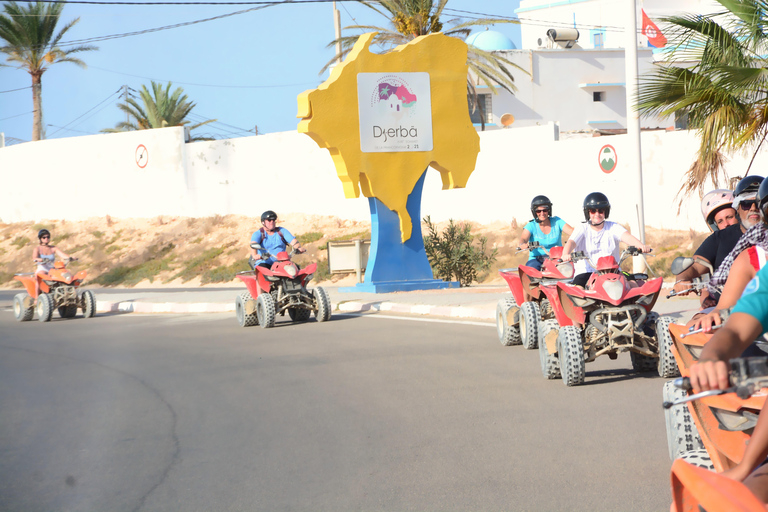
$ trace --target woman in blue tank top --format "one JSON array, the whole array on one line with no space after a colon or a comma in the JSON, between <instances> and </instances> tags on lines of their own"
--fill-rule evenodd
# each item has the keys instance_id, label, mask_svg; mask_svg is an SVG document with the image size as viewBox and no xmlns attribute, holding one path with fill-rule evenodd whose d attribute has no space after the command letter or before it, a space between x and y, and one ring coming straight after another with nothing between
<instances>
[{"instance_id":1,"label":"woman in blue tank top","mask_svg":"<svg viewBox=\"0 0 768 512\"><path fill-rule=\"evenodd\" d=\"M545 195L538 195L531 201L531 211L534 218L525 225L521 237L520 249L528 249L529 242L535 241L548 250L553 247L562 246L562 235L570 236L574 228L558 217L552 217L552 203ZM525 265L540 270L547 253L543 249L535 248L530 250L530 258Z\"/></svg>"}]
</instances>

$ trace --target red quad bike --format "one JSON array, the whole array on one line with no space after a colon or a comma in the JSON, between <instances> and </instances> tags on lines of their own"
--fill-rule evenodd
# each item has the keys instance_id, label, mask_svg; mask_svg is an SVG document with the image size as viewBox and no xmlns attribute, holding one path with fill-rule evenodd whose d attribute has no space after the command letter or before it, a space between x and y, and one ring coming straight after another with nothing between
<instances>
[{"instance_id":1,"label":"red quad bike","mask_svg":"<svg viewBox=\"0 0 768 512\"><path fill-rule=\"evenodd\" d=\"M554 247L548 251L535 242L529 242L529 249L538 248L548 253L540 271L522 264L519 268L503 269L498 272L507 281L513 296L499 299L496 312L497 334L502 345L507 346L523 344L526 349L537 349L539 322L555 317L550 303L550 297L544 289L544 285L552 286L559 281L569 281L573 276L574 270L572 262L561 262L562 247Z\"/></svg>"},{"instance_id":2,"label":"red quad bike","mask_svg":"<svg viewBox=\"0 0 768 512\"><path fill-rule=\"evenodd\" d=\"M248 290L237 297L235 302L236 318L241 327L259 325L263 328L274 327L276 314L284 315L287 310L291 320L297 322L308 321L312 312L319 323L331 319L331 304L327 292L321 287L317 287L311 292L306 287L317 267L315 262L301 269L289 259L296 251L289 253L282 251L273 257L276 261L271 267L257 266L255 270L237 273L237 277L244 282ZM252 249L263 250L259 244L251 244Z\"/></svg>"},{"instance_id":3,"label":"red quad bike","mask_svg":"<svg viewBox=\"0 0 768 512\"><path fill-rule=\"evenodd\" d=\"M668 327L672 320L668 317L659 317L652 309L660 293L662 282L662 277L647 280L646 274L634 274L631 281L620 270L620 265L626 257L643 254L636 247L627 247L618 264L612 256L600 257L596 263L589 262L596 269L584 288L560 282L556 283L558 299L553 308L559 327L544 323L540 335L546 348L548 361L556 354L564 383L568 386L581 385L585 378L585 363L594 361L599 356L606 354L612 359L617 359L619 352L630 351L633 369L644 372L656 369L661 376L670 377L680 375L671 350L672 340ZM582 253L573 253L573 259L589 259ZM540 351L543 371L545 355L543 347Z\"/></svg>"},{"instance_id":4,"label":"red quad bike","mask_svg":"<svg viewBox=\"0 0 768 512\"><path fill-rule=\"evenodd\" d=\"M96 311L96 300L91 290L85 290L79 293L79 288L87 273L84 269L74 274L68 270L63 262L57 261L49 272L38 277L35 273L23 273L14 275L14 279L20 281L26 289L26 293L19 293L14 297L13 306L14 315L17 321L31 321L36 310L39 322L47 322L51 320L54 309L57 309L61 318L72 318L76 316L78 308L82 309L85 318L90 318L94 316ZM36 297L35 280L40 279L40 293Z\"/></svg>"}]
</instances>

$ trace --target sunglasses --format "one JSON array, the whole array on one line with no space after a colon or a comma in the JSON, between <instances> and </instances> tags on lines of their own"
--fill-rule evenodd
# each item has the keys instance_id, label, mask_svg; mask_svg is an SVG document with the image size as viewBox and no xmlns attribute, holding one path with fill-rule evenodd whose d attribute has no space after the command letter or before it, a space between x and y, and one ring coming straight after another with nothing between
<instances>
[{"instance_id":1,"label":"sunglasses","mask_svg":"<svg viewBox=\"0 0 768 512\"><path fill-rule=\"evenodd\" d=\"M757 201L753 200L748 200L744 201L741 201L739 204L740 209L747 211L751 210L752 206L757 204Z\"/></svg>"},{"instance_id":2,"label":"sunglasses","mask_svg":"<svg viewBox=\"0 0 768 512\"><path fill-rule=\"evenodd\" d=\"M549 211L549 209L547 208L543 209L537 209L536 211L537 215L539 213L548 213Z\"/></svg>"},{"instance_id":3,"label":"sunglasses","mask_svg":"<svg viewBox=\"0 0 768 512\"><path fill-rule=\"evenodd\" d=\"M605 209L603 208L589 208L588 210L590 214L598 213L603 214L605 214Z\"/></svg>"},{"instance_id":4,"label":"sunglasses","mask_svg":"<svg viewBox=\"0 0 768 512\"><path fill-rule=\"evenodd\" d=\"M47 235L45 236L40 237L40 239L50 239L50 236Z\"/></svg>"},{"instance_id":5,"label":"sunglasses","mask_svg":"<svg viewBox=\"0 0 768 512\"><path fill-rule=\"evenodd\" d=\"M266 219L265 220L265 221L269 221L274 222L276 221L276 218L268 218Z\"/></svg>"}]
</instances>

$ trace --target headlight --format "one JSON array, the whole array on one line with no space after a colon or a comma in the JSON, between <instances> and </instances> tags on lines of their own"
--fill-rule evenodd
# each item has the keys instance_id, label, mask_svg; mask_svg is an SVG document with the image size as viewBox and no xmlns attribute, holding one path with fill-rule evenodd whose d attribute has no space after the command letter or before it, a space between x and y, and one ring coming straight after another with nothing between
<instances>
[{"instance_id":1,"label":"headlight","mask_svg":"<svg viewBox=\"0 0 768 512\"><path fill-rule=\"evenodd\" d=\"M644 306L648 306L653 302L654 296L656 294L648 294L650 295L645 295L638 298L636 302L638 304Z\"/></svg>"},{"instance_id":2,"label":"headlight","mask_svg":"<svg viewBox=\"0 0 768 512\"><path fill-rule=\"evenodd\" d=\"M603 289L608 297L615 301L620 300L623 294L624 288L622 281L618 280L612 281L606 281L603 285Z\"/></svg>"},{"instance_id":3,"label":"headlight","mask_svg":"<svg viewBox=\"0 0 768 512\"><path fill-rule=\"evenodd\" d=\"M594 304L595 300L591 299L569 295L568 296L575 305L582 308Z\"/></svg>"},{"instance_id":4,"label":"headlight","mask_svg":"<svg viewBox=\"0 0 768 512\"><path fill-rule=\"evenodd\" d=\"M556 264L556 268L562 275L567 276L572 276L574 272L573 264L570 262L565 262L557 265Z\"/></svg>"},{"instance_id":5,"label":"headlight","mask_svg":"<svg viewBox=\"0 0 768 512\"><path fill-rule=\"evenodd\" d=\"M287 273L292 277L296 276L298 272L298 269L296 265L292 264L287 264L284 268L286 272Z\"/></svg>"}]
</instances>

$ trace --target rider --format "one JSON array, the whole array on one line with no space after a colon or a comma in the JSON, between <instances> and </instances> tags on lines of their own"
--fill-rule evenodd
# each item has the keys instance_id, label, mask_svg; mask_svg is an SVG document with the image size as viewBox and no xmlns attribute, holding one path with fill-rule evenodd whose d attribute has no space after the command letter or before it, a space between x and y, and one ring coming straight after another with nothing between
<instances>
[{"instance_id":1,"label":"rider","mask_svg":"<svg viewBox=\"0 0 768 512\"><path fill-rule=\"evenodd\" d=\"M50 270L54 268L54 261L57 254L62 259L71 259L76 260L76 258L72 258L57 247L50 244L51 235L48 229L40 229L38 233L39 245L33 251L33 261L37 263L36 274L37 278L35 281L35 297L39 296L40 290L40 283L42 276L47 274Z\"/></svg>"},{"instance_id":2,"label":"rider","mask_svg":"<svg viewBox=\"0 0 768 512\"><path fill-rule=\"evenodd\" d=\"M753 204L759 187L764 178L757 176L747 176L738 183L734 191L734 201L732 206L739 213L739 224L726 227L712 233L699 247L694 255L694 259L699 259L716 269L733 249L741 237L747 230L760 222L760 214L757 206ZM706 265L696 262L678 276L674 287L675 293L682 294L693 292L690 283L692 279L710 272ZM701 297L702 306L709 307L714 306L718 297L709 298L709 294L703 290Z\"/></svg>"},{"instance_id":3,"label":"rider","mask_svg":"<svg viewBox=\"0 0 768 512\"><path fill-rule=\"evenodd\" d=\"M573 233L573 228L560 218L552 215L552 203L545 195L539 195L533 198L530 208L534 218L526 224L522 232L520 249L525 250L529 247L528 241L538 242L543 248L536 248L530 249L530 259L525 265L540 270L547 253L544 249L550 249L562 245L562 234L569 236Z\"/></svg>"},{"instance_id":4,"label":"rider","mask_svg":"<svg viewBox=\"0 0 768 512\"><path fill-rule=\"evenodd\" d=\"M763 267L747 286L724 326L716 332L705 345L698 361L691 366L689 377L694 393L716 389L726 389L730 386L728 361L742 354L758 336L768 331L768 267ZM768 418L765 417L768 407L763 407L752 435L740 463L736 466L723 472L722 475L744 483L762 502L768 502L768 486L765 482L768 471L768 465L761 465L768 455Z\"/></svg>"},{"instance_id":5,"label":"rider","mask_svg":"<svg viewBox=\"0 0 768 512\"><path fill-rule=\"evenodd\" d=\"M701 205L702 215L707 225L711 232L717 231L731 225L738 224L739 220L737 213L733 206L734 196L732 191L724 189L715 189L704 195Z\"/></svg>"},{"instance_id":6,"label":"rider","mask_svg":"<svg viewBox=\"0 0 768 512\"><path fill-rule=\"evenodd\" d=\"M642 249L645 254L653 249L633 236L623 227L619 224L608 220L611 206L609 200L603 193L594 192L587 195L583 203L583 210L586 221L576 227L563 249L563 261L569 261L573 250L583 251L591 261L596 262L598 258L611 255L618 261L619 257L619 242ZM584 259L575 263L575 275L572 284L584 287L595 269Z\"/></svg>"},{"instance_id":7,"label":"rider","mask_svg":"<svg viewBox=\"0 0 768 512\"><path fill-rule=\"evenodd\" d=\"M261 221L262 227L253 233L250 242L252 244L256 243L262 246L262 250L257 250L250 247L250 254L249 263L254 270L257 265L265 266L269 268L276 260L268 254L277 255L280 251L285 251L288 244L290 244L300 253L306 252L299 242L286 228L276 226L277 214L271 210L267 210L261 216Z\"/></svg>"}]
</instances>

